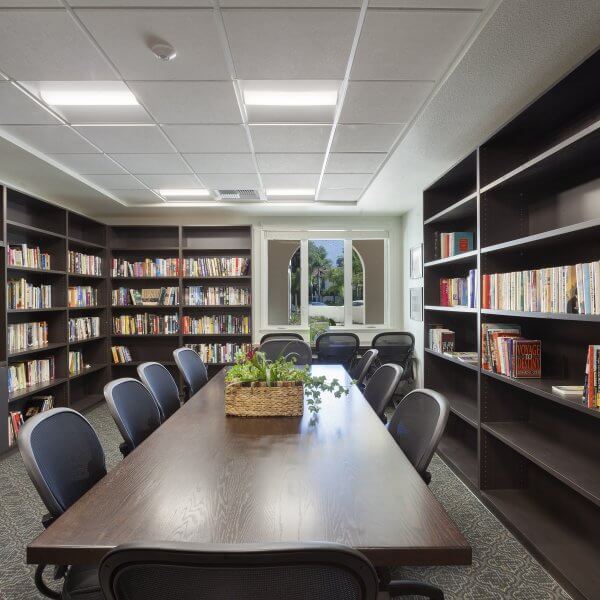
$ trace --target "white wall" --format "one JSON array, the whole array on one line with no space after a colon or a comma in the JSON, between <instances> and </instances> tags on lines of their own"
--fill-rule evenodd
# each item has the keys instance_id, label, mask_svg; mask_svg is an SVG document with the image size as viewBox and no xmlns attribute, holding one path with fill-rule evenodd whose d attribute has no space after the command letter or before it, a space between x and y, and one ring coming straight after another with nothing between
<instances>
[{"instance_id":1,"label":"white wall","mask_svg":"<svg viewBox=\"0 0 600 600\"><path fill-rule=\"evenodd\" d=\"M410 271L409 264L411 248L423 243L422 206L420 201L417 207L413 208L402 216L401 234L402 242L402 262L404 275L403 280L404 284L402 292L403 298L403 322L402 329L411 332L415 337L415 357L417 358L418 372L417 384L420 388L423 384L423 359L422 354L424 330L423 322L418 322L410 319L410 315L409 288L423 286L423 279L410 279Z\"/></svg>"}]
</instances>

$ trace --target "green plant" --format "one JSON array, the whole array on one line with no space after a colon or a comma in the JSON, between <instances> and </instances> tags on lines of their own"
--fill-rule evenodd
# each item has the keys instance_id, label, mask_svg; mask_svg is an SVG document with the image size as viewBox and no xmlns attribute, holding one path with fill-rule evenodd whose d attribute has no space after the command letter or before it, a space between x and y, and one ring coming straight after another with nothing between
<instances>
[{"instance_id":1,"label":"green plant","mask_svg":"<svg viewBox=\"0 0 600 600\"><path fill-rule=\"evenodd\" d=\"M274 361L268 360L263 352L253 351L246 353L241 351L236 354L234 365L229 370L225 379L228 384L250 385L256 382L264 382L268 387L273 387L282 382L295 382L304 384L304 394L309 411L313 413L319 413L322 393L331 392L337 398L349 393L349 388L342 386L338 380L334 379L327 383L326 376L313 376L308 366L301 368L295 365L295 359L287 360L282 355Z\"/></svg>"}]
</instances>

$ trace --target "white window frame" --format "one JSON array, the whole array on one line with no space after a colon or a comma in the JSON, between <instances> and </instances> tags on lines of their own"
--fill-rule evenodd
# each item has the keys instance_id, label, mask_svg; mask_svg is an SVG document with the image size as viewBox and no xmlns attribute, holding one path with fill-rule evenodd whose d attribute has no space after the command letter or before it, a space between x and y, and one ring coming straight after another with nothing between
<instances>
[{"instance_id":1,"label":"white window frame","mask_svg":"<svg viewBox=\"0 0 600 600\"><path fill-rule=\"evenodd\" d=\"M301 230L263 229L261 233L261 296L266 300L261 303L261 330L305 331L309 329L308 313L308 240L344 240L344 293L345 321L344 325L330 327L331 330L355 330L360 331L367 330L388 329L390 325L390 267L389 254L390 236L387 230ZM301 325L287 325L279 324L273 325L269 323L268 296L269 285L268 276L268 248L270 240L283 240L300 241L301 258ZM372 324L352 324L352 253L354 240L384 240L384 323Z\"/></svg>"}]
</instances>

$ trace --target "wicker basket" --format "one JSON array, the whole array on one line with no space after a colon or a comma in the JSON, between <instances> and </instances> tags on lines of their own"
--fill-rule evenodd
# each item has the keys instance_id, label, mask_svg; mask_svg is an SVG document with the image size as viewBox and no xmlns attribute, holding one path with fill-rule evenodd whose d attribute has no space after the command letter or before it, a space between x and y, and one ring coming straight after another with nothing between
<instances>
[{"instance_id":1,"label":"wicker basket","mask_svg":"<svg viewBox=\"0 0 600 600\"><path fill-rule=\"evenodd\" d=\"M257 382L250 384L230 384L226 386L225 395L225 413L229 416L253 417L294 416L302 416L304 407L304 387L302 382L279 382L273 387L267 386L265 382Z\"/></svg>"}]
</instances>

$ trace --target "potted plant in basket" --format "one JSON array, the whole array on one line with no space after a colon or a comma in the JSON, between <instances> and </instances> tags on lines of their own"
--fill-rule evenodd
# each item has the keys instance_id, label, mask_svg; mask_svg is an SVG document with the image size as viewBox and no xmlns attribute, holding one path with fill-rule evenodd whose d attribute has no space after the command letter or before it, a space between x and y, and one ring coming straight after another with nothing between
<instances>
[{"instance_id":1,"label":"potted plant in basket","mask_svg":"<svg viewBox=\"0 0 600 600\"><path fill-rule=\"evenodd\" d=\"M315 413L319 412L322 392L332 392L337 399L350 390L342 385L336 378L327 383L326 376L313 376L308 366L300 368L295 363L295 359L287 360L282 356L274 361L267 360L264 353L252 350L246 353L241 351L236 354L235 362L226 375L225 406L226 414L232 416L302 416L304 408L304 397L310 412Z\"/></svg>"}]
</instances>

